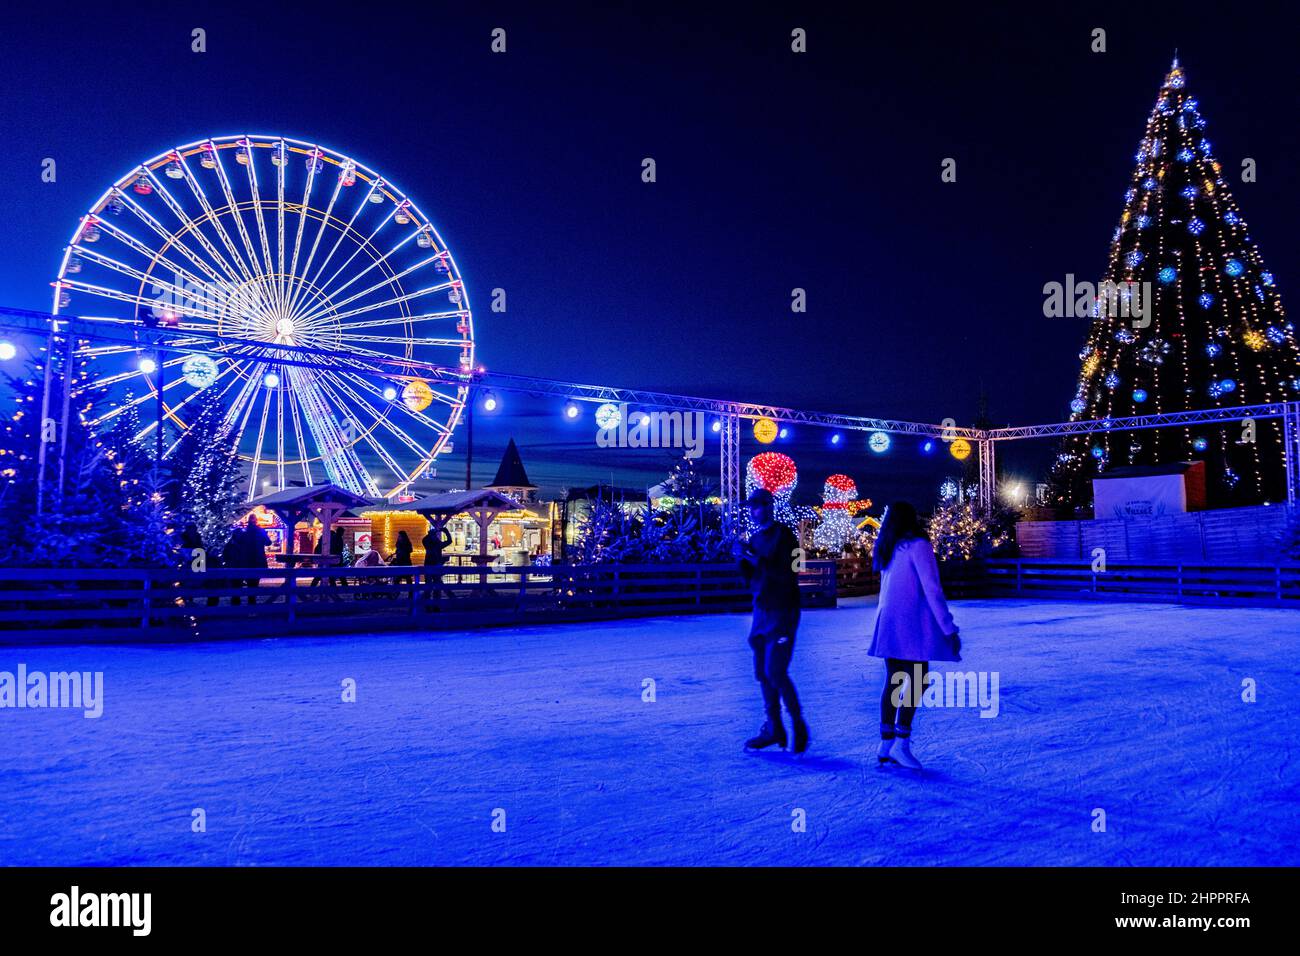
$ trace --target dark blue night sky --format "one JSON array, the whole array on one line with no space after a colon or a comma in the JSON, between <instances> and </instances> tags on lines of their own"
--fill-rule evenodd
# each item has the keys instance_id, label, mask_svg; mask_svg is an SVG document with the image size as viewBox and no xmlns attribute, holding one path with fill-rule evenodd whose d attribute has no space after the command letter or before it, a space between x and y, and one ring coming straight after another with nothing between
<instances>
[{"instance_id":1,"label":"dark blue night sky","mask_svg":"<svg viewBox=\"0 0 1300 956\"><path fill-rule=\"evenodd\" d=\"M996 425L1066 419L1086 322L1042 317L1043 283L1100 277L1146 118L1176 47L1226 168L1256 159L1259 182L1233 188L1285 297L1297 271L1295 27L1261 8L1126 4L1105 12L1042 11L848 15L804 9L705 13L696 5L631 4L593 11L560 2L480 11L473 4L352 5L130 4L23 4L6 11L0 98L6 153L0 196L3 235L0 304L45 309L61 251L79 215L122 172L178 142L237 132L285 133L348 152L392 179L429 213L454 251L473 296L481 361L499 371L908 419L972 421L981 387ZM476 480L488 480L508 436L516 436L534 481L550 490L602 480L651 485L668 470L668 455L597 449L592 422L562 423L559 404L513 397L495 418L478 417ZM806 500L832 469L853 475L865 497L908 496L927 504L949 466L921 459L904 439L887 456L871 456L860 436L832 453L824 432L806 429L782 447L799 461ZM1031 477L1050 447L1003 453L1003 470ZM464 481L460 439L439 478L447 485ZM510 308L500 316L487 309L491 288L505 288ZM807 29L809 53L790 53L790 29ZM1107 28L1108 53L1089 52L1091 28ZM489 31L508 30L508 54L489 52ZM791 288L807 289L807 314L791 314ZM189 51L194 26L208 30L208 53ZM58 160L57 184L40 182L42 158ZM657 160L658 183L640 181L641 159ZM957 159L957 183L940 182L943 158Z\"/></svg>"}]
</instances>

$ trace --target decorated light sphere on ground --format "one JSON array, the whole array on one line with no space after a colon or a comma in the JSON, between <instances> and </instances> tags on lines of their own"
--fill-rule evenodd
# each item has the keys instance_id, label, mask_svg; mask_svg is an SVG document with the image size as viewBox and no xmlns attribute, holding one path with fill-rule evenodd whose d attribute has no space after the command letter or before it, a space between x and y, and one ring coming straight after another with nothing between
<instances>
[{"instance_id":1,"label":"decorated light sphere on ground","mask_svg":"<svg viewBox=\"0 0 1300 956\"><path fill-rule=\"evenodd\" d=\"M778 452L765 452L757 455L748 462L746 469L746 497L759 488L765 489L774 496L777 521L793 527L798 523L789 501L798 481L797 466L789 456Z\"/></svg>"}]
</instances>

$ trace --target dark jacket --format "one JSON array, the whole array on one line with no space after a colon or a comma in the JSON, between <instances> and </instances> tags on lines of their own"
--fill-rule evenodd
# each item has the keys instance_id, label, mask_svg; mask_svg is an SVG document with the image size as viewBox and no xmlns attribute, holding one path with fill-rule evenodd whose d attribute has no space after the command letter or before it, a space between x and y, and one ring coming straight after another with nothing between
<instances>
[{"instance_id":1,"label":"dark jacket","mask_svg":"<svg viewBox=\"0 0 1300 956\"><path fill-rule=\"evenodd\" d=\"M774 610L797 609L800 605L798 575L796 570L798 542L791 530L779 522L752 534L740 560L741 571L753 595L753 605L755 609Z\"/></svg>"},{"instance_id":2,"label":"dark jacket","mask_svg":"<svg viewBox=\"0 0 1300 956\"><path fill-rule=\"evenodd\" d=\"M235 567L265 569L268 565L265 549L270 545L270 537L261 527L244 525L237 531L232 543L236 550L238 563L229 566Z\"/></svg>"},{"instance_id":3,"label":"dark jacket","mask_svg":"<svg viewBox=\"0 0 1300 956\"><path fill-rule=\"evenodd\" d=\"M410 566L413 547L408 538L399 536L395 544L394 556L390 564L393 566Z\"/></svg>"},{"instance_id":4,"label":"dark jacket","mask_svg":"<svg viewBox=\"0 0 1300 956\"><path fill-rule=\"evenodd\" d=\"M422 542L424 550L424 565L430 566L443 564L443 549L452 543L452 537L444 527L439 535L432 529L423 537Z\"/></svg>"}]
</instances>

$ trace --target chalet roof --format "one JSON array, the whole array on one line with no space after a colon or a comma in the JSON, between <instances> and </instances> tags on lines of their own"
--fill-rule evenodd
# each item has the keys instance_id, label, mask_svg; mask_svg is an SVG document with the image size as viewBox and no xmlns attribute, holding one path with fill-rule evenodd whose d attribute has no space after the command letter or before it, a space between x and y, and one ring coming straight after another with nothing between
<instances>
[{"instance_id":1,"label":"chalet roof","mask_svg":"<svg viewBox=\"0 0 1300 956\"><path fill-rule=\"evenodd\" d=\"M348 508L361 508L373 504L372 499L354 493L335 484L325 484L302 487L289 487L257 497L248 502L249 509L259 505L272 510L281 509L304 508L313 503L326 502L343 504Z\"/></svg>"},{"instance_id":2,"label":"chalet roof","mask_svg":"<svg viewBox=\"0 0 1300 956\"><path fill-rule=\"evenodd\" d=\"M364 509L362 513L384 511L408 511L426 514L456 515L469 510L482 508L501 511L522 510L523 506L511 498L491 489L447 492L434 494L409 502L377 505Z\"/></svg>"},{"instance_id":3,"label":"chalet roof","mask_svg":"<svg viewBox=\"0 0 1300 956\"><path fill-rule=\"evenodd\" d=\"M491 489L496 488L520 488L533 489L537 487L530 482L525 470L520 454L512 437L504 453L494 480L484 487Z\"/></svg>"}]
</instances>

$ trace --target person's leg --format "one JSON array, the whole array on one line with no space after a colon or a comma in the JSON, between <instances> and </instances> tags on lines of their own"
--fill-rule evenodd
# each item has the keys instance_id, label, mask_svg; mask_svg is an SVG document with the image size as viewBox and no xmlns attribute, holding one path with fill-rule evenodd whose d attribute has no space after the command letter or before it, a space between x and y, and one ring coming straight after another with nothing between
<instances>
[{"instance_id":1,"label":"person's leg","mask_svg":"<svg viewBox=\"0 0 1300 956\"><path fill-rule=\"evenodd\" d=\"M880 730L882 740L892 740L894 736L894 729L898 708L898 685L895 680L895 676L901 668L901 662L892 658L887 658L885 662L886 679L881 693Z\"/></svg>"},{"instance_id":2,"label":"person's leg","mask_svg":"<svg viewBox=\"0 0 1300 956\"><path fill-rule=\"evenodd\" d=\"M765 634L751 636L750 644L753 651L755 679L759 682L764 704L764 711L770 721L774 714L779 721L780 713L780 691L769 679L768 657L770 641Z\"/></svg>"},{"instance_id":3,"label":"person's leg","mask_svg":"<svg viewBox=\"0 0 1300 956\"><path fill-rule=\"evenodd\" d=\"M767 656L768 680L778 691L790 715L793 733L792 749L795 754L802 754L807 750L810 738L807 725L803 717L801 705L795 686L788 671L792 659L795 641L796 618L789 628L789 636L782 635L771 642Z\"/></svg>"},{"instance_id":4,"label":"person's leg","mask_svg":"<svg viewBox=\"0 0 1300 956\"><path fill-rule=\"evenodd\" d=\"M928 671L928 662L906 661L896 661L905 671L907 678L907 692L902 705L898 709L895 731L896 735L902 737L909 736L916 710L925 688L925 682Z\"/></svg>"},{"instance_id":5,"label":"person's leg","mask_svg":"<svg viewBox=\"0 0 1300 956\"><path fill-rule=\"evenodd\" d=\"M897 673L906 677L897 710L896 721L893 729L894 741L889 750L889 759L907 769L922 770L922 765L911 752L910 745L912 722L925 688L925 677L928 672L928 662L894 660L889 663L897 669Z\"/></svg>"},{"instance_id":6,"label":"person's leg","mask_svg":"<svg viewBox=\"0 0 1300 956\"><path fill-rule=\"evenodd\" d=\"M768 641L764 662L766 682L785 703L787 711L797 719L801 713L800 704L795 687L788 673L794 646L794 636L781 636Z\"/></svg>"},{"instance_id":7,"label":"person's leg","mask_svg":"<svg viewBox=\"0 0 1300 956\"><path fill-rule=\"evenodd\" d=\"M773 641L762 620L756 620L749 639L749 643L753 651L755 679L759 682L764 704L765 722L757 735L746 742L746 749L760 749L776 744L784 748L788 742L780 711L780 690L769 678L769 653Z\"/></svg>"}]
</instances>

